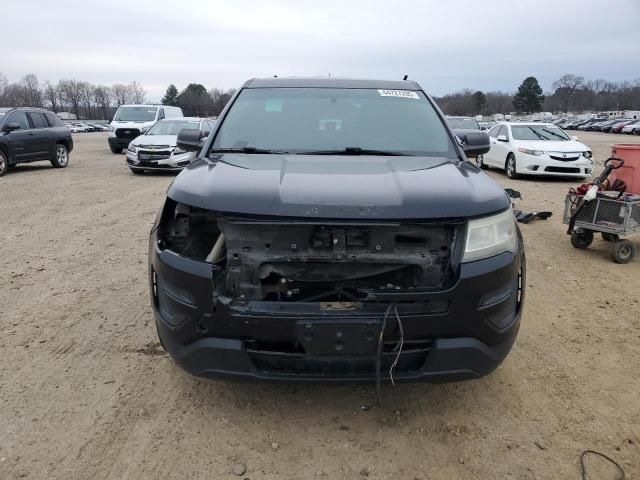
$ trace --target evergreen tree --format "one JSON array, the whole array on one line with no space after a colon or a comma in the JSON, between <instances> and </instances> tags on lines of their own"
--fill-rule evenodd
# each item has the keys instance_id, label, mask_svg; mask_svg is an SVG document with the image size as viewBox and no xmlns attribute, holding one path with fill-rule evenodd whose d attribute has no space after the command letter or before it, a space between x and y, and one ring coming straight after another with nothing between
<instances>
[{"instance_id":1,"label":"evergreen tree","mask_svg":"<svg viewBox=\"0 0 640 480\"><path fill-rule=\"evenodd\" d=\"M518 92L514 95L513 104L514 108L519 112L532 113L541 111L545 96L542 94L542 90L536 78L531 76L526 78L518 88Z\"/></svg>"},{"instance_id":2,"label":"evergreen tree","mask_svg":"<svg viewBox=\"0 0 640 480\"><path fill-rule=\"evenodd\" d=\"M163 105L177 106L178 91L175 85L170 84L167 89L165 95L161 101Z\"/></svg>"}]
</instances>

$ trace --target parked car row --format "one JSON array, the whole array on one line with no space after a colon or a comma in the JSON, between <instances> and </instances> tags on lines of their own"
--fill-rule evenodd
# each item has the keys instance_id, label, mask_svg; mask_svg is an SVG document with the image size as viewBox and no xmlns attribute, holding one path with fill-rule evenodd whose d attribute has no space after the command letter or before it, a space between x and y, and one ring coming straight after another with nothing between
<instances>
[{"instance_id":1,"label":"parked car row","mask_svg":"<svg viewBox=\"0 0 640 480\"><path fill-rule=\"evenodd\" d=\"M105 131L109 131L109 127L103 124L97 123L75 122L73 123L65 123L64 125L70 129L72 133L88 132Z\"/></svg>"},{"instance_id":2,"label":"parked car row","mask_svg":"<svg viewBox=\"0 0 640 480\"><path fill-rule=\"evenodd\" d=\"M563 119L557 120L552 123L564 129L570 130L591 131L596 131L608 133L619 133L640 135L640 119L634 119L622 118L614 119L592 118L590 119Z\"/></svg>"}]
</instances>

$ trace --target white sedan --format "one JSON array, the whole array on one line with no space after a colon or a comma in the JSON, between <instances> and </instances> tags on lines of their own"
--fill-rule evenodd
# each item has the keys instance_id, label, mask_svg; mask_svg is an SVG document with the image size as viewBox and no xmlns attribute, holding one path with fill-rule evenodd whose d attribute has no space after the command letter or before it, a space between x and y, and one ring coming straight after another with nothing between
<instances>
[{"instance_id":1,"label":"white sedan","mask_svg":"<svg viewBox=\"0 0 640 480\"><path fill-rule=\"evenodd\" d=\"M516 178L521 175L568 176L586 178L592 175L593 168L592 153L587 146L577 141L577 137L570 137L560 128L553 124L535 123L514 123L504 122L496 125L489 131L490 141L490 151L483 156L478 158L478 163L481 168L496 167L504 170L509 178Z\"/></svg>"}]
</instances>

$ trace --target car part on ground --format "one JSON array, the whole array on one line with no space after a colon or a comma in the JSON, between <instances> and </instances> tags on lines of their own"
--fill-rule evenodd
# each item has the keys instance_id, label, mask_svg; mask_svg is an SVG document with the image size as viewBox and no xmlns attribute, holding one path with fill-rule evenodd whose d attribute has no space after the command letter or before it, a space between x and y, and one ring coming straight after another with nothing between
<instances>
[{"instance_id":1,"label":"car part on ground","mask_svg":"<svg viewBox=\"0 0 640 480\"><path fill-rule=\"evenodd\" d=\"M524 212L520 210L514 210L515 217L518 222L526 224L530 223L533 219L540 219L545 220L552 216L552 212L546 211Z\"/></svg>"}]
</instances>

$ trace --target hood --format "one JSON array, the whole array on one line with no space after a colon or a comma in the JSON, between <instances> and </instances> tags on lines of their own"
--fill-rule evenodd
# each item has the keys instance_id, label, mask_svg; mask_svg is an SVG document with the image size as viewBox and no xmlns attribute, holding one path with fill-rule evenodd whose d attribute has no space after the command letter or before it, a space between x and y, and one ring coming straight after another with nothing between
<instances>
[{"instance_id":1,"label":"hood","mask_svg":"<svg viewBox=\"0 0 640 480\"><path fill-rule=\"evenodd\" d=\"M567 141L554 141L520 140L514 140L514 143L520 146L528 148L535 149L547 152L584 152L590 150L587 146L575 140Z\"/></svg>"},{"instance_id":2,"label":"hood","mask_svg":"<svg viewBox=\"0 0 640 480\"><path fill-rule=\"evenodd\" d=\"M145 127L149 127L156 123L155 120L147 121L118 121L114 120L109 125L115 129L122 128L140 129Z\"/></svg>"},{"instance_id":3,"label":"hood","mask_svg":"<svg viewBox=\"0 0 640 480\"><path fill-rule=\"evenodd\" d=\"M409 157L265 155L225 154L216 162L204 159L197 161L178 175L169 190L168 196L178 202L210 210L240 214L341 219L432 219L482 216L509 208L510 202L502 187L490 177L470 163L437 158Z\"/></svg>"},{"instance_id":4,"label":"hood","mask_svg":"<svg viewBox=\"0 0 640 480\"><path fill-rule=\"evenodd\" d=\"M144 145L163 145L173 147L177 146L177 135L142 135L135 138L131 143L136 147Z\"/></svg>"}]
</instances>

